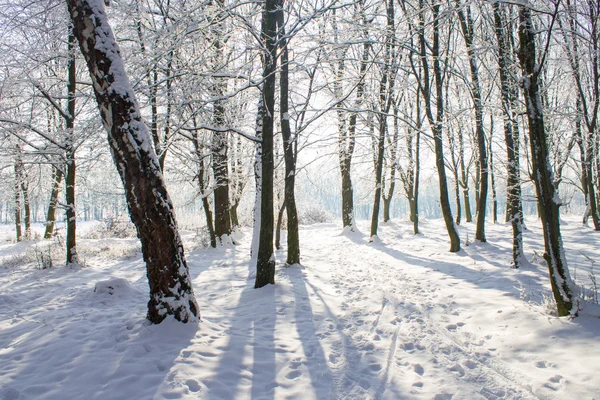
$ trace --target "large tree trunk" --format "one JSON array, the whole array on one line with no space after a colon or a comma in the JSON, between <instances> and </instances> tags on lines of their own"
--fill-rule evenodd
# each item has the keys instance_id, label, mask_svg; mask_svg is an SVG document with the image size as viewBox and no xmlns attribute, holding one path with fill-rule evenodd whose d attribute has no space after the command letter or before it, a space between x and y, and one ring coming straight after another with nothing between
<instances>
[{"instance_id":1,"label":"large tree trunk","mask_svg":"<svg viewBox=\"0 0 600 400\"><path fill-rule=\"evenodd\" d=\"M298 217L294 191L295 191L296 155L296 149L297 137L293 137L290 126L289 103L289 58L288 43L285 32L283 8L283 0L279 0L278 19L278 37L281 48L280 94L280 121L282 133L285 169L284 188L284 206L287 212L287 258L286 263L289 265L300 263L300 255L299 234Z\"/></svg>"},{"instance_id":2,"label":"large tree trunk","mask_svg":"<svg viewBox=\"0 0 600 400\"><path fill-rule=\"evenodd\" d=\"M274 162L273 151L273 144L275 88L276 54L276 20L277 0L265 0L262 21L262 30L261 34L264 46L263 59L263 87L262 96L264 104L264 111L262 115L262 139L261 172L260 230L257 259L257 268L255 284L255 288L259 288L269 284L275 284L275 260L273 252L273 230L274 226L273 201L274 192L273 187Z\"/></svg>"},{"instance_id":3,"label":"large tree trunk","mask_svg":"<svg viewBox=\"0 0 600 400\"><path fill-rule=\"evenodd\" d=\"M153 150L148 130L141 120L140 110L128 78L111 28L108 23L102 0L68 0L67 2L75 33L88 66L95 94L113 158L124 186L130 217L136 227L146 265L150 289L147 318L153 323L160 323L169 315L182 322L195 321L199 313L191 284L191 280L175 218L173 205L167 192L156 154Z\"/></svg>"},{"instance_id":4,"label":"large tree trunk","mask_svg":"<svg viewBox=\"0 0 600 400\"><path fill-rule=\"evenodd\" d=\"M533 25L529 4L520 7L519 14L519 35L520 47L519 56L523 77L523 88L528 118L532 167L544 237L545 249L544 257L548 265L552 290L557 306L559 316L575 315L578 311L576 301L574 297L575 287L571 279L567 265L561 236L559 211L560 201L553 182L551 165L544 122L544 113L540 90L540 74L542 66L536 59L535 36L536 31Z\"/></svg>"}]
</instances>

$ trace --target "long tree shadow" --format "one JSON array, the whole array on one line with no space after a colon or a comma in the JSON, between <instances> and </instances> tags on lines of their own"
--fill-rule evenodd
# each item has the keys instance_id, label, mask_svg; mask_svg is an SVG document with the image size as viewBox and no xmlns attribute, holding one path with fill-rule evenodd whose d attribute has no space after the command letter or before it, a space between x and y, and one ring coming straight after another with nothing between
<instances>
[{"instance_id":1,"label":"long tree shadow","mask_svg":"<svg viewBox=\"0 0 600 400\"><path fill-rule=\"evenodd\" d=\"M316 393L332 393L332 374L328 366L326 356L320 341L324 334L318 333L315 327L315 320L323 318L315 316L311 304L304 277L300 268L303 267L293 266L286 269L285 273L291 282L293 289L295 302L294 315L296 323L296 327L303 349L306 359L301 361L306 367L310 376L311 384ZM286 375L292 378L300 373L298 369L301 363L297 361L292 363L290 372Z\"/></svg>"},{"instance_id":2,"label":"long tree shadow","mask_svg":"<svg viewBox=\"0 0 600 400\"><path fill-rule=\"evenodd\" d=\"M269 285L260 289L255 290L249 281L241 294L234 314L231 318L232 325L228 333L229 339L226 345L220 349L222 352L214 377L202 383L207 387L210 398L219 399L232 399L238 397L247 390L247 386L251 385L250 394L252 399L274 399L274 390L277 385L276 380L276 366L274 342L274 336L276 319L275 300L275 285Z\"/></svg>"},{"instance_id":3,"label":"long tree shadow","mask_svg":"<svg viewBox=\"0 0 600 400\"><path fill-rule=\"evenodd\" d=\"M497 271L487 271L475 270L468 268L461 264L442 261L435 259L422 258L398 251L383 244L379 244L371 247L394 258L405 262L411 265L421 266L464 281L477 286L482 289L500 289L505 291L514 297L519 298L519 288L515 286L516 281L525 287L535 285L542 287L542 282L539 275L532 276L515 273L513 274L514 280L498 274ZM515 271L507 266L503 267L499 267L499 269L506 271ZM462 257L467 256L462 249L459 255Z\"/></svg>"},{"instance_id":4,"label":"long tree shadow","mask_svg":"<svg viewBox=\"0 0 600 400\"><path fill-rule=\"evenodd\" d=\"M369 364L363 359L364 350L344 330L350 321L335 314L328 305L320 290L308 281L300 270L291 268L286 271L294 288L294 293L296 297L296 309L297 315L306 316L309 307L311 317L306 327L298 329L306 353L315 354L314 349L316 348L317 354L313 357L315 361L323 359L324 365L315 365L310 373L314 383L314 377L321 379L329 387L327 398L377 398L376 388L385 385L389 395L393 393L393 398L404 398L399 388L390 382L384 382L386 376L382 377L375 371L369 368ZM330 321L324 332L316 329L313 321L317 321L320 317L311 312L309 290L324 309L324 321ZM328 350L329 354L325 354L321 342L333 334L337 339ZM327 360L333 365L328 367Z\"/></svg>"},{"instance_id":5,"label":"long tree shadow","mask_svg":"<svg viewBox=\"0 0 600 400\"><path fill-rule=\"evenodd\" d=\"M148 325L144 318L146 296L134 289L126 289L113 295L96 293L89 287L64 290L64 296L56 298L52 306L47 308L29 308L16 315L9 328L0 330L0 343L13 344L0 357L2 384L17 398L108 398L115 399L138 398L152 398L163 382L183 349L189 346L198 329L196 324L182 324L170 318L158 325Z\"/></svg>"}]
</instances>

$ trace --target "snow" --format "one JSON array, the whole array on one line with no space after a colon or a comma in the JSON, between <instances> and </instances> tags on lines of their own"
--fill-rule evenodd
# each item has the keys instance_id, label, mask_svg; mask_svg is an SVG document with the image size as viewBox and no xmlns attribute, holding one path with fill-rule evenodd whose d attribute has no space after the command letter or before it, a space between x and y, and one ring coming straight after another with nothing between
<instances>
[{"instance_id":1,"label":"snow","mask_svg":"<svg viewBox=\"0 0 600 400\"><path fill-rule=\"evenodd\" d=\"M80 253L86 266L74 270L56 265L48 270L37 270L35 263L23 255L48 242L11 243L15 227L0 226L0 394L0 399L147 399L151 398L216 399L371 399L599 399L600 306L588 303L576 319L553 317L543 299L550 293L546 267L537 255L543 252L541 226L532 218L524 235L526 262L522 269L512 269L510 224L487 225L488 243L474 243L457 253L449 253L443 220L425 220L420 223L421 235L413 236L412 223L393 221L380 227L379 244L368 244L368 221L358 221L359 232L340 234L339 224L319 224L301 227L303 265L277 266L276 284L253 290L254 265L249 261L250 230L242 228L237 245L210 249L192 248L193 231L183 232L187 258L203 321L182 325L169 317L158 326L145 323L148 288L144 265L135 239L78 239ZM600 258L599 234L580 224L579 217L566 217L562 226L566 255L575 281L589 289L588 272L592 261ZM474 225L458 226L461 237ZM278 252L276 259L285 259L285 250Z\"/></svg>"}]
</instances>

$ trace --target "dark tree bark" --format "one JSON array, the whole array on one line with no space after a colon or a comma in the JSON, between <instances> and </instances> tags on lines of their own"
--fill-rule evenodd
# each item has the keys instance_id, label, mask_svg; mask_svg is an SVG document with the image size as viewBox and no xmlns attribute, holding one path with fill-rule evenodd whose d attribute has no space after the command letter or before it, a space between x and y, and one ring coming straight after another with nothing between
<instances>
[{"instance_id":1,"label":"dark tree bark","mask_svg":"<svg viewBox=\"0 0 600 400\"><path fill-rule=\"evenodd\" d=\"M540 75L544 60L540 61L536 60L535 29L532 21L531 10L528 4L519 8L519 37L520 47L519 56L523 77L523 89L528 118L531 156L532 167L540 215L543 229L545 248L544 257L548 265L552 290L557 306L558 316L576 315L577 311L576 299L574 298L575 288L570 276L566 260L561 236L559 211L560 201L552 177L552 168L549 154L544 122L544 113L540 90Z\"/></svg>"},{"instance_id":2,"label":"dark tree bark","mask_svg":"<svg viewBox=\"0 0 600 400\"><path fill-rule=\"evenodd\" d=\"M53 238L52 237L54 230L56 218L56 210L58 202L58 196L60 188L61 183L63 178L63 171L59 168L53 167L53 181L49 204L48 206L47 213L45 228L44 238L47 239Z\"/></svg>"},{"instance_id":3,"label":"dark tree bark","mask_svg":"<svg viewBox=\"0 0 600 400\"><path fill-rule=\"evenodd\" d=\"M73 31L79 42L81 51L87 63L103 123L108 135L108 140L112 155L123 183L130 215L141 241L150 289L147 318L153 323L160 323L169 315L182 322L195 321L199 314L184 253L183 245L178 231L172 203L168 195L157 157L152 147L148 130L141 120L140 110L127 76L113 33L108 23L102 0L68 0L67 4L73 25Z\"/></svg>"},{"instance_id":4,"label":"dark tree bark","mask_svg":"<svg viewBox=\"0 0 600 400\"><path fill-rule=\"evenodd\" d=\"M284 207L287 213L287 258L286 263L289 265L300 263L300 252L299 235L298 216L295 198L296 151L297 135L292 135L290 124L289 105L289 57L288 42L285 31L283 8L283 4L284 0L279 0L279 5L277 13L278 27L278 40L281 47L280 95L280 121L282 133L284 156L285 171L284 186Z\"/></svg>"},{"instance_id":5,"label":"dark tree bark","mask_svg":"<svg viewBox=\"0 0 600 400\"><path fill-rule=\"evenodd\" d=\"M485 229L485 224L488 184L488 166L486 141L483 123L483 108L476 53L474 46L473 22L470 7L467 2L466 8L466 16L461 7L460 0L457 0L459 21L467 49L470 67L471 85L470 91L473 102L476 128L475 133L478 151L478 158L479 188L477 202L477 218L475 240L486 242Z\"/></svg>"},{"instance_id":6,"label":"dark tree bark","mask_svg":"<svg viewBox=\"0 0 600 400\"><path fill-rule=\"evenodd\" d=\"M507 152L507 222L511 222L512 232L512 262L514 268L519 268L523 258L523 236L520 173L519 146L519 134L517 117L515 107L515 82L511 81L509 68L512 63L509 51L511 41L507 36L508 31L505 27L505 18L500 3L493 3L495 31L498 45L498 57L501 95L503 108L504 136Z\"/></svg>"},{"instance_id":7,"label":"dark tree bark","mask_svg":"<svg viewBox=\"0 0 600 400\"><path fill-rule=\"evenodd\" d=\"M274 168L273 145L273 132L275 93L276 51L276 44L277 26L276 22L277 0L265 0L262 19L262 29L261 36L264 48L263 55L263 85L262 96L264 107L262 115L261 194L260 217L260 230L257 259L257 268L255 284L255 288L259 288L269 284L274 284L275 262L273 251L273 231L274 225L273 202L273 178Z\"/></svg>"}]
</instances>

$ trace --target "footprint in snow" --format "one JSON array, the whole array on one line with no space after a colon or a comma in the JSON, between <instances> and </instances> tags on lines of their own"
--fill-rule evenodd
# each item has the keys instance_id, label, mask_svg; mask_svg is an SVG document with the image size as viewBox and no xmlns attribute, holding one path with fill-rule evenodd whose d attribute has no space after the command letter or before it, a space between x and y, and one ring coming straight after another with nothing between
<instances>
[{"instance_id":1,"label":"footprint in snow","mask_svg":"<svg viewBox=\"0 0 600 400\"><path fill-rule=\"evenodd\" d=\"M414 367L414 372L421 376L424 374L424 368L419 364L414 364L413 369Z\"/></svg>"},{"instance_id":2,"label":"footprint in snow","mask_svg":"<svg viewBox=\"0 0 600 400\"><path fill-rule=\"evenodd\" d=\"M301 376L302 374L302 372L298 370L292 370L286 374L286 379L290 380L294 380Z\"/></svg>"},{"instance_id":3,"label":"footprint in snow","mask_svg":"<svg viewBox=\"0 0 600 400\"><path fill-rule=\"evenodd\" d=\"M200 391L201 390L201 386L200 385L197 381L193 379L190 379L185 382L185 383L188 387L189 391L195 393Z\"/></svg>"}]
</instances>

